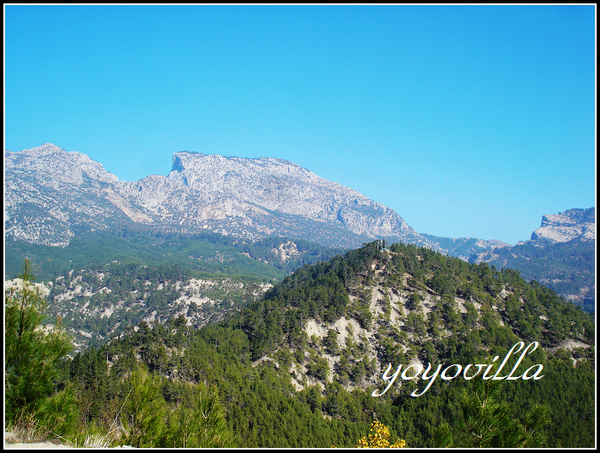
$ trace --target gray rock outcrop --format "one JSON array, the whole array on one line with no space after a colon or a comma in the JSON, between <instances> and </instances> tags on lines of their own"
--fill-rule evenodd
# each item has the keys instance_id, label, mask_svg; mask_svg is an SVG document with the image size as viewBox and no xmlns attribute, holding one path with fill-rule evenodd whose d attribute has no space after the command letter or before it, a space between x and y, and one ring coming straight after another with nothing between
<instances>
[{"instance_id":1,"label":"gray rock outcrop","mask_svg":"<svg viewBox=\"0 0 600 453\"><path fill-rule=\"evenodd\" d=\"M6 195L6 238L56 246L66 246L77 228L100 229L118 228L130 224L141 224L164 229L190 232L204 230L253 239L274 235L295 237L338 247L352 247L375 238L418 244L438 250L438 246L412 229L395 211L369 199L356 191L319 177L308 170L286 160L271 158L248 158L228 157L183 151L174 154L172 170L167 176L152 175L135 182L122 181L84 154L66 151L52 144L46 144L38 148L5 153Z\"/></svg>"}]
</instances>

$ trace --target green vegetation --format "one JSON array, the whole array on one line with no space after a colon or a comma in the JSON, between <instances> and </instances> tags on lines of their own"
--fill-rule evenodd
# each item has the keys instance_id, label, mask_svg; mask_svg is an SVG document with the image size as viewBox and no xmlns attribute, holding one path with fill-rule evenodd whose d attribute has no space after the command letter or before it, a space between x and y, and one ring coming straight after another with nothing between
<instances>
[{"instance_id":1,"label":"green vegetation","mask_svg":"<svg viewBox=\"0 0 600 453\"><path fill-rule=\"evenodd\" d=\"M262 295L266 283L255 277L227 275L213 275L192 281L193 272L176 265L145 266L134 264L109 263L101 268L73 271L51 282L47 309L50 321L62 318L63 326L71 333L78 344L97 346L122 333L124 329L138 324L148 317L164 321L180 313L184 314L195 327L220 320L227 311L246 305Z\"/></svg>"},{"instance_id":2,"label":"green vegetation","mask_svg":"<svg viewBox=\"0 0 600 453\"><path fill-rule=\"evenodd\" d=\"M533 243L528 242L516 246L510 249L498 249L494 252L499 255L488 263L500 267L505 267L517 270L526 280L536 280L543 283L558 294L570 295L575 296L572 301L590 313L595 311L595 245L594 241L573 240L565 243L548 244L543 247L537 246Z\"/></svg>"},{"instance_id":3,"label":"green vegetation","mask_svg":"<svg viewBox=\"0 0 600 453\"><path fill-rule=\"evenodd\" d=\"M71 389L79 425L88 432L113 433L115 443L145 446L326 447L353 447L360 438L367 439L374 419L388 427L381 439L403 439L409 447L593 447L595 443L595 328L593 318L537 282L526 283L516 271L472 264L418 247L376 241L328 261L302 267L266 293L264 297L228 314L224 320L195 329L181 316L164 322L142 323L126 327L120 336L59 363L60 369L54 380L55 390ZM542 346L523 358L522 370L540 363L544 376L541 380L493 381L456 379L447 381L438 378L424 395L415 399L409 395L424 382L403 380L378 399L370 395L383 381L375 378L380 363L406 364L415 357L425 364L484 364L496 355L503 357L520 339L526 343L537 341ZM326 326L323 335L309 337L305 329L309 321ZM590 346L570 351L556 347L568 339ZM351 321L345 331L332 327L341 317ZM506 365L511 369L516 360L514 356Z\"/></svg>"},{"instance_id":4,"label":"green vegetation","mask_svg":"<svg viewBox=\"0 0 600 453\"><path fill-rule=\"evenodd\" d=\"M329 248L307 241L294 239L295 248L284 261L274 251L291 240L284 238L268 238L253 242L209 232L192 234L182 233L150 232L139 228L135 230L120 230L116 232L83 232L73 238L68 246L64 248L30 244L16 241L6 242L6 278L14 278L19 274L24 257L29 257L36 265L35 272L39 279L45 281L52 280L73 270L102 268L106 263L117 262L124 265L135 264L153 267L161 265L178 265L194 275L238 275L251 276L266 280L279 280L300 266L322 260L328 260L343 250Z\"/></svg>"},{"instance_id":5,"label":"green vegetation","mask_svg":"<svg viewBox=\"0 0 600 453\"><path fill-rule=\"evenodd\" d=\"M5 293L5 401L6 419L9 424L16 425L30 424L32 420L38 420L40 425L37 430L52 431L62 434L72 428L76 418L76 409L70 387L65 387L62 391L55 393L55 384L59 379L59 366L61 361L72 348L70 340L58 325L48 333L40 329L45 309L45 300L34 287L30 263L26 260L24 270L21 276L21 287L8 289Z\"/></svg>"},{"instance_id":6,"label":"green vegetation","mask_svg":"<svg viewBox=\"0 0 600 453\"><path fill-rule=\"evenodd\" d=\"M252 242L208 232L192 234L182 233L148 232L141 228L108 232L82 233L73 238L69 246L63 248L28 244L12 241L7 243L6 258L6 275L10 278L16 277L24 256L32 258L37 276L49 285L48 309L49 321L53 322L60 317L77 344L83 347L100 345L111 337L120 335L125 328L136 325L146 318L164 320L182 313L197 327L220 320L226 311L244 306L262 295L265 283L275 283L300 266L331 258L342 250L327 248L307 241L270 238ZM214 282L188 288L184 288L192 278ZM180 297L192 301L182 304L174 304ZM208 299L214 303L204 303Z\"/></svg>"}]
</instances>

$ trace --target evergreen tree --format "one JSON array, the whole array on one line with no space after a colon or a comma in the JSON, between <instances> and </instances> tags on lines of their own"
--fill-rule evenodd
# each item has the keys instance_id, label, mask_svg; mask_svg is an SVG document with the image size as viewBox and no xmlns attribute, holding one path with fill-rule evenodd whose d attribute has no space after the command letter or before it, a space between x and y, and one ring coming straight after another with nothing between
<instances>
[{"instance_id":1,"label":"evergreen tree","mask_svg":"<svg viewBox=\"0 0 600 453\"><path fill-rule=\"evenodd\" d=\"M131 387L124 405L122 420L123 426L127 435L127 440L134 448L154 447L158 444L163 433L163 417L165 410L165 402L160 393L160 379L149 374L146 369L140 367L133 371L130 378Z\"/></svg>"},{"instance_id":2,"label":"evergreen tree","mask_svg":"<svg viewBox=\"0 0 600 453\"><path fill-rule=\"evenodd\" d=\"M34 278L29 260L26 260L21 278L21 287L6 289L5 294L5 408L7 421L16 422L23 417L34 415L48 397L53 393L58 373L57 367L60 361L72 348L70 340L59 324L46 333L42 326L46 305L45 300L33 284Z\"/></svg>"},{"instance_id":3,"label":"evergreen tree","mask_svg":"<svg viewBox=\"0 0 600 453\"><path fill-rule=\"evenodd\" d=\"M162 446L169 448L208 448L233 447L233 434L227 427L224 408L221 404L217 389L210 389L202 383L187 387L177 408L169 415L167 423L167 431Z\"/></svg>"},{"instance_id":4,"label":"evergreen tree","mask_svg":"<svg viewBox=\"0 0 600 453\"><path fill-rule=\"evenodd\" d=\"M479 388L470 392L464 391L461 403L463 419L460 425L463 430L464 437L460 445L468 447L483 448L506 448L539 447L545 442L544 427L549 424L549 407L542 405L536 405L526 413L522 422L513 415L509 403L497 401L503 384L488 381L478 381L474 384Z\"/></svg>"}]
</instances>

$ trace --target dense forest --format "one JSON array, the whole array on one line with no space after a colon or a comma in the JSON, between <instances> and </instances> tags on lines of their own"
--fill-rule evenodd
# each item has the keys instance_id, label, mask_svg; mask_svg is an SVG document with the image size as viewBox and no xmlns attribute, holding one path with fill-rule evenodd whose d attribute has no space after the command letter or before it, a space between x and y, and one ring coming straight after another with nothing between
<instances>
[{"instance_id":1,"label":"dense forest","mask_svg":"<svg viewBox=\"0 0 600 453\"><path fill-rule=\"evenodd\" d=\"M143 447L351 447L362 444L372 428L409 447L593 447L595 443L595 331L594 318L535 281L528 283L515 271L481 264L475 265L422 248L376 241L331 260L301 267L254 302L231 312L222 321L196 329L183 317L126 327L122 334L104 344L70 356L54 354L55 372L36 395L25 395L27 387L21 375L24 364L7 362L7 420L14 424L33 418L52 432L77 441L93 432L110 439L110 445L125 444ZM421 379L399 379L384 395L377 397L387 383L381 379L386 366L414 363L451 365L488 364L491 377L509 350L521 341L525 346L537 342L541 346L520 358L519 376L527 369L538 369L542 378L507 380L476 378L435 379L420 398L410 394L426 385ZM17 321L23 293L15 291L7 296L7 359L21 357L11 345L22 344ZM507 358L506 371L517 366L517 355ZM60 327L50 333L60 335Z\"/></svg>"},{"instance_id":2,"label":"dense forest","mask_svg":"<svg viewBox=\"0 0 600 453\"><path fill-rule=\"evenodd\" d=\"M494 252L498 255L488 261L490 265L494 265L499 268L505 267L518 270L526 280L534 279L544 284L556 292L562 294L572 302L589 312L595 312L595 242L578 239L572 241L552 244L546 244L542 247L530 241L519 244L509 249L498 249Z\"/></svg>"},{"instance_id":3,"label":"dense forest","mask_svg":"<svg viewBox=\"0 0 600 453\"><path fill-rule=\"evenodd\" d=\"M84 231L76 235L67 247L55 247L12 241L6 243L5 259L6 263L5 277L11 279L21 274L23 259L30 259L39 280L47 281L56 279L72 270L93 269L102 269L107 263L116 262L123 265L134 264L152 267L170 265L180 266L195 276L221 274L250 276L270 280L280 280L294 270L304 265L331 258L345 250L325 247L308 241L279 237L250 241L210 232L196 233L151 231L139 227L135 229L122 229L112 232L97 231L92 233Z\"/></svg>"}]
</instances>

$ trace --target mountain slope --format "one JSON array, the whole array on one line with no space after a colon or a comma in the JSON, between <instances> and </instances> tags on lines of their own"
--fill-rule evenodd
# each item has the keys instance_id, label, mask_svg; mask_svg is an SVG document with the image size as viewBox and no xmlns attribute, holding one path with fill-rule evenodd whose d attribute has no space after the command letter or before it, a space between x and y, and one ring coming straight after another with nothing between
<instances>
[{"instance_id":1,"label":"mountain slope","mask_svg":"<svg viewBox=\"0 0 600 453\"><path fill-rule=\"evenodd\" d=\"M300 269L228 322L231 327L240 326L249 340L251 357L255 365L270 362L283 376L288 376L297 391L306 391L316 385L325 397L339 386L349 392L382 393L387 385L381 378L389 362L393 373L398 367L438 365L493 363L492 356L500 358L492 368L494 374L510 349L521 340L525 346L538 342L541 347L524 362L517 376L540 363L546 372L544 381L506 382L503 388L515 401L522 397L525 408L535 404L551 404L553 424L563 426L566 420L577 417L574 412L565 417L558 408L567 403L588 414L592 412L594 393L589 386L583 395L570 395L566 401L554 394L563 384L561 374L553 370L556 355L569 357L582 366L581 382L590 382L583 365L593 363L595 334L594 319L578 308L562 300L550 290L536 283L526 283L516 272L509 270L498 271L485 264L474 265L415 246L395 244L388 249L376 242L326 262ZM454 385L472 393L477 386L466 379L432 382L397 379L390 392L395 405L411 407L411 395L451 402L441 396L450 394ZM438 406L437 415L430 421L438 423L447 416ZM507 359L511 370L517 357ZM593 432L592 425L587 424L588 434ZM335 415L335 406L330 407L330 414Z\"/></svg>"},{"instance_id":2,"label":"mountain slope","mask_svg":"<svg viewBox=\"0 0 600 453\"><path fill-rule=\"evenodd\" d=\"M595 312L595 208L573 209L557 214L543 216L540 228L532 233L531 240L521 242L511 248L499 248L474 254L470 258L470 262L486 262L499 268L511 268L519 271L525 280L536 280L552 289L563 297L590 312Z\"/></svg>"},{"instance_id":3,"label":"mountain slope","mask_svg":"<svg viewBox=\"0 0 600 453\"><path fill-rule=\"evenodd\" d=\"M189 272L177 266L162 266L122 265L112 263L99 269L71 271L46 283L37 283L38 288L48 300L46 326L61 318L61 324L72 337L75 351L81 351L91 346L98 346L121 334L127 329L144 322L162 322L182 316L190 326L197 328L222 319L228 311L244 306L262 296L272 285L256 279L230 276L209 276L201 278L191 276ZM4 282L7 289L21 286L20 278Z\"/></svg>"},{"instance_id":4,"label":"mountain slope","mask_svg":"<svg viewBox=\"0 0 600 453\"><path fill-rule=\"evenodd\" d=\"M60 252L52 253L38 247L68 247L73 241L86 242L97 232L113 234L115 243L128 231L140 231L151 234L177 233L194 235L212 232L249 242L275 236L302 239L328 246L349 249L376 238L419 245L473 262L488 262L498 267L509 267L519 270L526 279L535 279L554 289L562 296L593 312L595 304L595 209L575 209L554 215L543 216L541 227L532 234L532 240L513 247L499 241L486 241L470 238L452 239L417 233L394 211L365 197L353 190L323 179L291 162L272 158L246 159L188 152L174 153L172 171L166 176L152 175L135 182L122 182L84 154L66 151L50 143L37 148L5 153L5 235L7 246L7 270L20 269L24 255L43 255L46 262L55 261ZM155 253L151 248L142 255L150 256Z\"/></svg>"},{"instance_id":5,"label":"mountain slope","mask_svg":"<svg viewBox=\"0 0 600 453\"><path fill-rule=\"evenodd\" d=\"M255 303L256 311L264 313L265 322L257 319L235 321L247 326L250 337L255 339L254 358L262 357L263 351L274 350L296 340L293 335L309 336L309 323L322 333L325 325L343 332L336 322L349 323L357 336L367 336L366 348L372 348L375 337L385 338L397 329L404 345L423 346L430 341L436 342L442 355L447 355L449 334L455 344L463 342L464 337L476 331L481 335L500 326L513 332L513 338L531 342L538 341L545 348L555 347L568 338L590 344L594 342L592 319L578 308L564 302L551 291L536 283L528 284L514 271L507 269L499 271L484 264L472 265L456 258L450 258L424 248L394 243L389 249L383 249L378 241L369 245L322 263L301 268L267 293L264 299ZM303 326L304 334L290 330L283 325ZM383 350L369 349L372 357L382 358ZM406 348L399 358L411 360L411 353ZM292 317L297 321L290 324L288 317Z\"/></svg>"},{"instance_id":6,"label":"mountain slope","mask_svg":"<svg viewBox=\"0 0 600 453\"><path fill-rule=\"evenodd\" d=\"M111 187L118 183L117 177L105 171L102 166L80 153L69 153L51 144L46 144L41 147L17 153L5 152L5 237L9 240L19 240L24 242L54 246L64 246L68 244L78 227L85 225L88 230L107 230L107 223L121 223L130 221L124 210L116 209L110 198L112 193Z\"/></svg>"},{"instance_id":7,"label":"mountain slope","mask_svg":"<svg viewBox=\"0 0 600 453\"><path fill-rule=\"evenodd\" d=\"M124 229L118 234L100 231L82 233L72 239L67 247L57 247L25 243L21 241L7 241L5 253L5 278L13 279L22 273L25 258L31 260L38 280L49 281L74 269L96 269L113 262L154 266L167 264L180 266L185 270L207 274L232 274L250 276L266 280L280 279L302 265L328 259L345 250L328 248L311 242L277 237L252 242L208 232L200 233L167 233L136 229Z\"/></svg>"},{"instance_id":8,"label":"mountain slope","mask_svg":"<svg viewBox=\"0 0 600 453\"><path fill-rule=\"evenodd\" d=\"M6 245L6 287L16 284L18 280L12 280L22 273L23 261L21 255L27 256L48 297L49 323L61 317L63 326L75 337L77 349L100 344L123 331L126 327L157 319L163 322L180 314L195 327L222 319L226 312L248 304L263 294L265 290L297 268L307 264L329 259L342 251L303 241L280 238L269 238L254 242L242 241L212 233L195 234L167 233L156 235L127 230L125 237L99 232L72 239L69 245L63 248L13 242Z\"/></svg>"},{"instance_id":9,"label":"mountain slope","mask_svg":"<svg viewBox=\"0 0 600 453\"><path fill-rule=\"evenodd\" d=\"M469 261L472 256L493 252L495 249L500 248L511 247L511 245L498 240L485 240L474 238L451 238L439 237L427 234L422 234L428 239L437 244L442 251L450 256L457 257L466 261Z\"/></svg>"},{"instance_id":10,"label":"mountain slope","mask_svg":"<svg viewBox=\"0 0 600 453\"><path fill-rule=\"evenodd\" d=\"M475 265L418 247L395 244L387 248L379 241L321 263L301 268L267 292L265 296L222 321L197 330L186 328L184 319L144 325L73 361L72 376L87 376L86 368L110 362L108 368L83 382L102 382L106 388L118 388L138 360L163 379L164 398L172 400L177 381L204 382L219 389L227 414L228 425L238 434L238 447L302 447L353 446L360 435L365 435L372 419L379 419L411 447L470 447L476 442L469 430L469 412L492 387L498 399L492 406L525 426L533 415L548 410L549 424L538 419L530 428L542 437L523 438L521 446L589 447L594 445L594 323L592 317L537 283L526 283L515 271L493 269L484 263ZM381 397L372 396L374 391L381 394L387 384L381 378L388 362L392 368L430 364L451 367L437 378L410 380L400 376ZM528 368L536 380L483 380L482 375L499 373L500 361L517 342L541 345L518 363L516 355L508 358L501 377L515 366L518 379ZM467 380L460 371L456 378L443 379L454 372L454 364L479 368L478 377ZM90 403L98 405L107 420L115 419L99 392ZM499 435L492 446L512 446L499 425L489 424Z\"/></svg>"},{"instance_id":11,"label":"mountain slope","mask_svg":"<svg viewBox=\"0 0 600 453\"><path fill-rule=\"evenodd\" d=\"M172 171L166 176L153 175L132 183L121 181L83 154L66 151L51 144L19 152L5 152L6 169L6 235L8 239L55 246L66 246L78 229L118 231L125 226L147 225L169 231L196 232L211 231L255 240L273 235L294 237L337 247L356 247L370 238L382 237L436 247L433 243L417 233L394 211L342 185L325 180L291 162L272 158L250 159L186 152L174 153Z\"/></svg>"}]
</instances>

